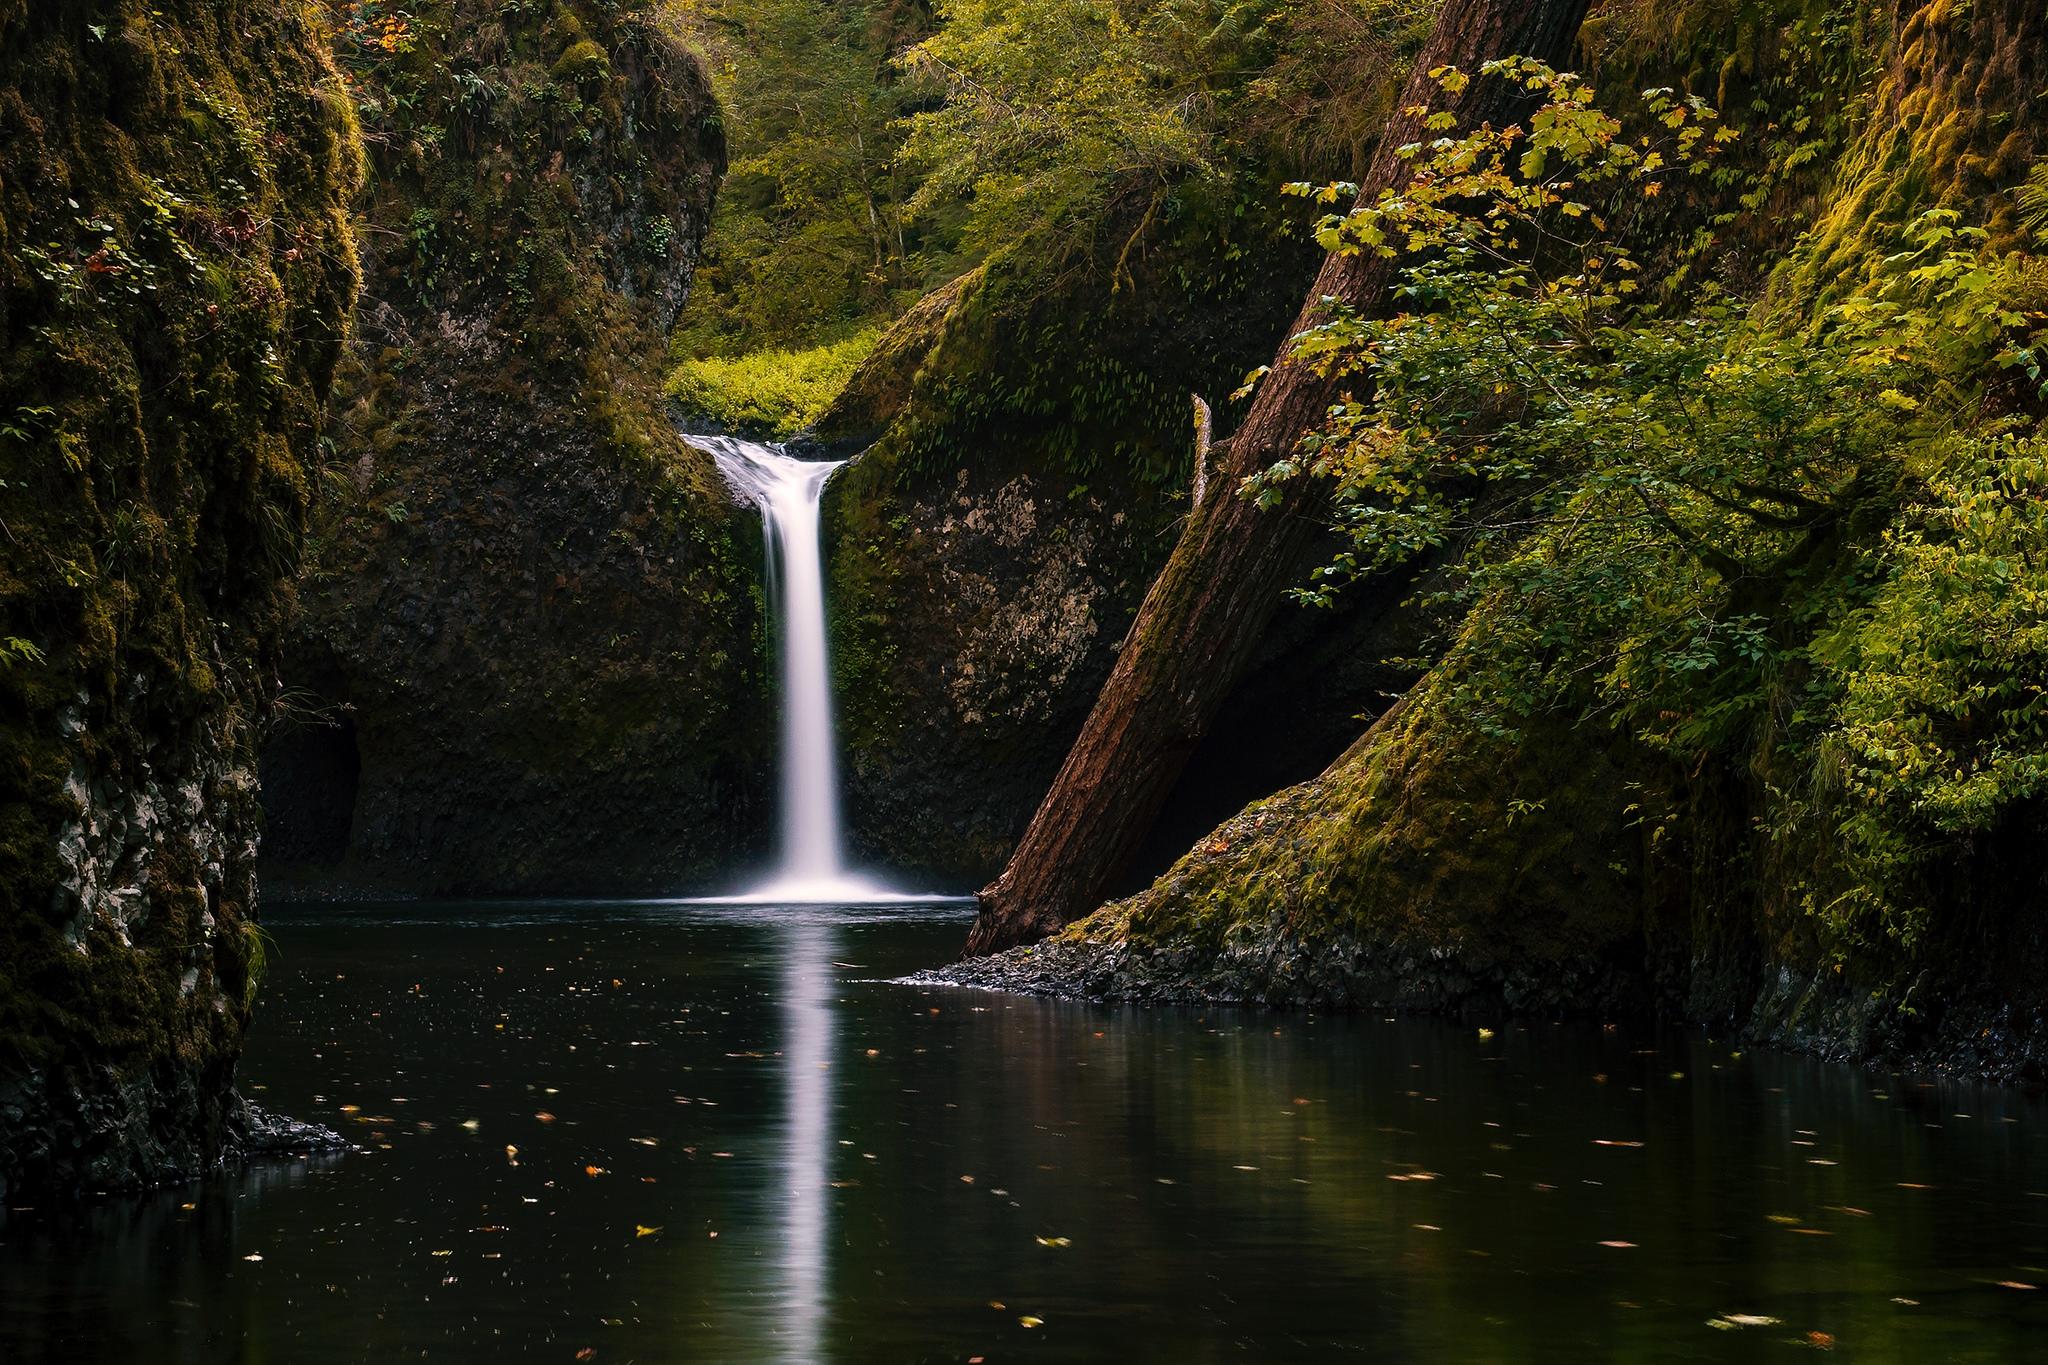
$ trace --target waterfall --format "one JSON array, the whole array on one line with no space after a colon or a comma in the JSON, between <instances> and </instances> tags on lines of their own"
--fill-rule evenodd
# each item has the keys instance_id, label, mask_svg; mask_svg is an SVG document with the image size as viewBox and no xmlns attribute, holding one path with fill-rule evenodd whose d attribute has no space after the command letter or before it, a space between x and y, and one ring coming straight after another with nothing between
<instances>
[{"instance_id":1,"label":"waterfall","mask_svg":"<svg viewBox=\"0 0 2048 1365\"><path fill-rule=\"evenodd\" d=\"M826 482L842 462L804 461L777 448L723 435L691 438L712 453L729 484L762 514L772 612L779 625L780 755L780 867L770 881L729 899L753 902L854 903L927 898L905 896L847 872L844 863L820 532L820 501Z\"/></svg>"}]
</instances>

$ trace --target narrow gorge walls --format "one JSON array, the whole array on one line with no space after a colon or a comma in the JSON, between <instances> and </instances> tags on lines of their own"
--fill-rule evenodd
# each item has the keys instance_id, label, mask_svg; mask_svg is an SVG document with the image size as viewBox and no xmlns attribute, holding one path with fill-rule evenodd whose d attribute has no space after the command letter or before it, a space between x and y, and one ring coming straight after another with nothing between
<instances>
[{"instance_id":1,"label":"narrow gorge walls","mask_svg":"<svg viewBox=\"0 0 2048 1365\"><path fill-rule=\"evenodd\" d=\"M276 705L278 650L305 535L322 414L358 281L347 212L360 178L353 106L330 61L320 15L312 5L215 0L57 4L12 0L0 10L0 610L0 1191L42 1183L112 1186L203 1167L234 1143L233 1068L261 972L263 946L253 920L257 734Z\"/></svg>"}]
</instances>

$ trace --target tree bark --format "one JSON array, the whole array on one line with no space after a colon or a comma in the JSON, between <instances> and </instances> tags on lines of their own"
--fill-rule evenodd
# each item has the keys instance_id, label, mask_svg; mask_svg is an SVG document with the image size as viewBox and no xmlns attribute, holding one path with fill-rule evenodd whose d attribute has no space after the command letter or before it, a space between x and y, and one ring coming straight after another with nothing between
<instances>
[{"instance_id":1,"label":"tree bark","mask_svg":"<svg viewBox=\"0 0 2048 1365\"><path fill-rule=\"evenodd\" d=\"M1294 329L1265 377L1216 477L1218 487L1192 511L1166 566L1150 590L1084 728L1001 877L980 892L981 911L966 944L970 955L1035 940L1090 911L1145 837L1221 703L1243 673L1326 518L1322 481L1303 475L1280 485L1281 502L1264 510L1236 493L1243 480L1294 453L1303 437L1321 425L1344 386L1291 357L1292 336L1322 321L1332 297L1366 313L1384 313L1397 267L1376 255L1332 255L1325 260ZM1449 108L1463 127L1511 122L1528 111L1522 92L1506 81L1475 79L1484 61L1519 54L1562 66L1569 57L1589 0L1447 0L1359 189L1364 205L1406 181L1410 165L1396 150L1427 135L1410 107ZM1476 76L1460 97L1449 99L1427 73L1448 64Z\"/></svg>"}]
</instances>

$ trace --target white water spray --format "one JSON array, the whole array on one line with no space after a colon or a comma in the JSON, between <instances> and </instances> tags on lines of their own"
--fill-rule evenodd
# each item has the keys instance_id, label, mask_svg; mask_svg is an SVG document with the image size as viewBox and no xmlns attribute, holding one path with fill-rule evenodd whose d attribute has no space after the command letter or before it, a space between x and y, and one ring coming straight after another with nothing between
<instances>
[{"instance_id":1,"label":"white water spray","mask_svg":"<svg viewBox=\"0 0 2048 1365\"><path fill-rule=\"evenodd\" d=\"M726 436L692 438L712 453L728 483L763 515L772 609L780 625L781 755L781 867L770 881L724 901L849 904L932 898L894 892L845 870L841 827L818 505L826 482L841 463L798 460L773 447Z\"/></svg>"}]
</instances>

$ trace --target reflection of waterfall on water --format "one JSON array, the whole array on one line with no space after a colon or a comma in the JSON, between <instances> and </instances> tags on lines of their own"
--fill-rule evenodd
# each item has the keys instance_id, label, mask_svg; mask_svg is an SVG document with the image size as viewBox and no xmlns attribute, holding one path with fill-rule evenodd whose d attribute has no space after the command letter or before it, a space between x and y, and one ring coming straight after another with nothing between
<instances>
[{"instance_id":1,"label":"reflection of waterfall on water","mask_svg":"<svg viewBox=\"0 0 2048 1365\"><path fill-rule=\"evenodd\" d=\"M814 921L795 922L785 930L782 960L783 1059L787 1108L780 1170L785 1198L780 1233L781 1360L806 1365L822 1360L828 1274L827 1237L832 1085L830 1058L834 1032L831 960L836 935L832 924Z\"/></svg>"},{"instance_id":2,"label":"reflection of waterfall on water","mask_svg":"<svg viewBox=\"0 0 2048 1365\"><path fill-rule=\"evenodd\" d=\"M848 873L844 867L818 507L826 481L839 463L798 460L773 447L720 435L693 438L712 453L729 484L762 513L768 560L771 607L779 624L781 722L781 868L770 881L730 900L789 903L863 903L914 899Z\"/></svg>"}]
</instances>

